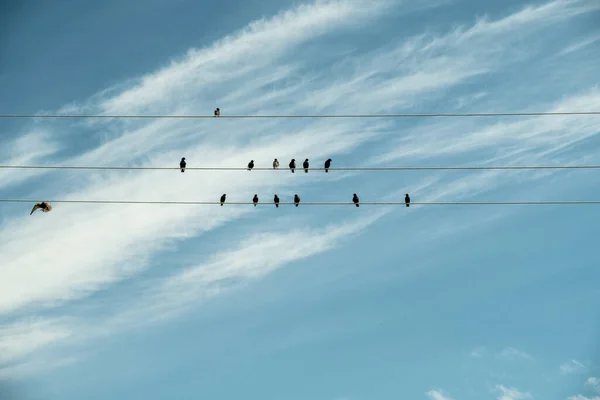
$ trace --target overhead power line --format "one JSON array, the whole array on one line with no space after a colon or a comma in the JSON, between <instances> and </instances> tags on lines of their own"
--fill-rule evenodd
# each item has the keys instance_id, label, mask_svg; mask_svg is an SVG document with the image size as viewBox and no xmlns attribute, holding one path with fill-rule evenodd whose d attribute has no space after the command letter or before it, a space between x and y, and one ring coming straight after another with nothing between
<instances>
[{"instance_id":1,"label":"overhead power line","mask_svg":"<svg viewBox=\"0 0 600 400\"><path fill-rule=\"evenodd\" d=\"M557 165L553 166L462 166L418 167L414 166L400 167L350 167L328 168L331 171L391 171L414 170L514 170L537 169L600 169L600 165ZM78 170L180 170L180 167L157 167L113 166L60 166L38 165L0 165L0 169L55 169ZM212 171L247 170L247 167L186 167L185 170L197 170ZM253 170L264 171L285 171L289 173L288 166L275 169L271 167L254 167ZM323 167L316 168L312 167L307 170L319 170L324 171ZM303 168L300 166L295 169L302 172Z\"/></svg>"},{"instance_id":2,"label":"overhead power line","mask_svg":"<svg viewBox=\"0 0 600 400\"><path fill-rule=\"evenodd\" d=\"M480 205L600 205L600 201L520 201L488 202L411 202L410 205L461 205L465 206ZM43 200L49 203L76 203L99 204L142 204L165 205L220 205L219 201L136 201L114 200ZM354 202L300 202L300 206L345 206L354 205ZM360 202L360 205L387 206L404 206L406 202ZM35 203L40 200L26 199L0 199L0 203ZM224 205L253 205L253 202L236 202L226 201ZM258 205L266 206L264 205L274 206L272 201L266 202L259 202ZM280 202L279 205L294 205L294 202Z\"/></svg>"},{"instance_id":3,"label":"overhead power line","mask_svg":"<svg viewBox=\"0 0 600 400\"><path fill-rule=\"evenodd\" d=\"M494 117L517 116L554 116L577 115L600 115L600 111L575 111L571 112L525 112L503 113L408 113L386 114L343 114L321 115L223 115L216 117L213 115L94 115L72 114L0 114L0 118L66 118L70 119L77 118L134 119L220 119L224 118L231 119L262 118L405 118L428 117Z\"/></svg>"}]
</instances>

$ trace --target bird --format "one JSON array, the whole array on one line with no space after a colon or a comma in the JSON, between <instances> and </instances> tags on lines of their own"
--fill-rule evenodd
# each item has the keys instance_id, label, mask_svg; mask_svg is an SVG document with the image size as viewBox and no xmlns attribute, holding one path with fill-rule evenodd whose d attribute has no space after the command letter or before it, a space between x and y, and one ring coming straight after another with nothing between
<instances>
[{"instance_id":1,"label":"bird","mask_svg":"<svg viewBox=\"0 0 600 400\"><path fill-rule=\"evenodd\" d=\"M296 193L294 196L294 203L297 208L300 202L300 198Z\"/></svg>"},{"instance_id":2,"label":"bird","mask_svg":"<svg viewBox=\"0 0 600 400\"><path fill-rule=\"evenodd\" d=\"M277 209L279 207L279 203L280 201L278 196L277 195L276 193L274 196L274 203Z\"/></svg>"},{"instance_id":3,"label":"bird","mask_svg":"<svg viewBox=\"0 0 600 400\"><path fill-rule=\"evenodd\" d=\"M248 170L251 171L254 167L254 162L252 159L248 164Z\"/></svg>"},{"instance_id":4,"label":"bird","mask_svg":"<svg viewBox=\"0 0 600 400\"><path fill-rule=\"evenodd\" d=\"M214 116L216 117L220 117L220 108L216 108L214 112Z\"/></svg>"},{"instance_id":5,"label":"bird","mask_svg":"<svg viewBox=\"0 0 600 400\"><path fill-rule=\"evenodd\" d=\"M295 159L292 159L289 164L289 167L292 173L296 172L295 171L296 166Z\"/></svg>"},{"instance_id":6,"label":"bird","mask_svg":"<svg viewBox=\"0 0 600 400\"><path fill-rule=\"evenodd\" d=\"M306 158L303 164L303 167L305 171L305 173L308 173L309 163L308 157L307 160Z\"/></svg>"},{"instance_id":7,"label":"bird","mask_svg":"<svg viewBox=\"0 0 600 400\"><path fill-rule=\"evenodd\" d=\"M253 198L253 201L255 208L257 204L259 200L259 199L256 193Z\"/></svg>"},{"instance_id":8,"label":"bird","mask_svg":"<svg viewBox=\"0 0 600 400\"><path fill-rule=\"evenodd\" d=\"M52 210L52 206L48 203L44 201L43 202L35 204L32 209L30 213L31 216L37 209L41 209L43 213L44 212L48 212Z\"/></svg>"},{"instance_id":9,"label":"bird","mask_svg":"<svg viewBox=\"0 0 600 400\"><path fill-rule=\"evenodd\" d=\"M357 206L355 207L359 207L359 199L356 193L353 194L353 200L352 198L353 203Z\"/></svg>"},{"instance_id":10,"label":"bird","mask_svg":"<svg viewBox=\"0 0 600 400\"><path fill-rule=\"evenodd\" d=\"M186 165L185 157L183 157L180 162L180 166L182 174L185 171Z\"/></svg>"},{"instance_id":11,"label":"bird","mask_svg":"<svg viewBox=\"0 0 600 400\"><path fill-rule=\"evenodd\" d=\"M408 193L405 196L405 201L406 207L409 207L410 205L410 197Z\"/></svg>"},{"instance_id":12,"label":"bird","mask_svg":"<svg viewBox=\"0 0 600 400\"><path fill-rule=\"evenodd\" d=\"M276 157L273 162L273 169L275 169L279 168L279 162Z\"/></svg>"},{"instance_id":13,"label":"bird","mask_svg":"<svg viewBox=\"0 0 600 400\"><path fill-rule=\"evenodd\" d=\"M331 165L332 159L330 158L326 160L324 166L325 172L327 173Z\"/></svg>"},{"instance_id":14,"label":"bird","mask_svg":"<svg viewBox=\"0 0 600 400\"><path fill-rule=\"evenodd\" d=\"M223 194L220 199L220 205L223 206L226 200L226 194Z\"/></svg>"}]
</instances>

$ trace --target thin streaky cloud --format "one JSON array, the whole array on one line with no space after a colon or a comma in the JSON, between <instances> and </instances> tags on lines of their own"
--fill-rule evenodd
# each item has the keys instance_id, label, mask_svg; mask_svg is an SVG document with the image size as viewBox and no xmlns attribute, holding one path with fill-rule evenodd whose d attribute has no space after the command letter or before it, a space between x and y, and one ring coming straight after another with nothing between
<instances>
[{"instance_id":1,"label":"thin streaky cloud","mask_svg":"<svg viewBox=\"0 0 600 400\"><path fill-rule=\"evenodd\" d=\"M440 390L431 390L425 393L427 395L429 399L434 400L453 400L455 399L446 395Z\"/></svg>"},{"instance_id":2,"label":"thin streaky cloud","mask_svg":"<svg viewBox=\"0 0 600 400\"><path fill-rule=\"evenodd\" d=\"M560 366L560 370L561 374L574 374L579 373L587 369L586 366L577 360L569 360L571 361L565 363Z\"/></svg>"},{"instance_id":3,"label":"thin streaky cloud","mask_svg":"<svg viewBox=\"0 0 600 400\"><path fill-rule=\"evenodd\" d=\"M496 400L522 400L534 398L531 394L527 392L523 392L513 387L508 387L500 384L495 386L495 391L501 393Z\"/></svg>"}]
</instances>

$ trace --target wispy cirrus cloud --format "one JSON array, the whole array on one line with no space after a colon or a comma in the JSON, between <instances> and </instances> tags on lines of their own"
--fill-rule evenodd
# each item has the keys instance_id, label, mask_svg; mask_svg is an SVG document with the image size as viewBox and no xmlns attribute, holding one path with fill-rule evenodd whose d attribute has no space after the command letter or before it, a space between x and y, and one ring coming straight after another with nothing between
<instances>
[{"instance_id":1,"label":"wispy cirrus cloud","mask_svg":"<svg viewBox=\"0 0 600 400\"><path fill-rule=\"evenodd\" d=\"M447 395L446 395L440 390L431 390L425 393L431 400L455 400Z\"/></svg>"},{"instance_id":2,"label":"wispy cirrus cloud","mask_svg":"<svg viewBox=\"0 0 600 400\"><path fill-rule=\"evenodd\" d=\"M127 310L119 314L113 319L112 323L130 325L132 320L138 321L153 322L157 319L167 318L185 311L201 302L214 296L247 284L253 280L260 278L287 264L319 254L339 246L346 240L362 232L391 211L383 209L341 224L334 224L321 228L312 227L303 229L255 232L251 238L242 240L236 249L229 249L215 255L202 264L183 268L180 272L169 277L140 295L137 302ZM296 244L292 247L288 246L291 242Z\"/></svg>"},{"instance_id":3,"label":"wispy cirrus cloud","mask_svg":"<svg viewBox=\"0 0 600 400\"><path fill-rule=\"evenodd\" d=\"M38 319L22 321L14 324L0 327L0 366L4 365L29 354L40 348L47 346L55 342L68 338L71 333L66 319L50 320Z\"/></svg>"},{"instance_id":4,"label":"wispy cirrus cloud","mask_svg":"<svg viewBox=\"0 0 600 400\"><path fill-rule=\"evenodd\" d=\"M532 356L526 353L512 347L507 347L502 350L498 355L499 358L515 360L513 359L521 359L532 360L533 358Z\"/></svg>"},{"instance_id":5,"label":"wispy cirrus cloud","mask_svg":"<svg viewBox=\"0 0 600 400\"><path fill-rule=\"evenodd\" d=\"M51 133L42 129L36 129L5 143L0 146L0 163L7 165L23 165L40 164L49 159L49 157L57 153L62 147L57 140L52 137ZM0 189L25 181L30 178L39 175L41 171L31 170L20 170L0 169Z\"/></svg>"},{"instance_id":6,"label":"wispy cirrus cloud","mask_svg":"<svg viewBox=\"0 0 600 400\"><path fill-rule=\"evenodd\" d=\"M531 399L532 395L527 392L522 392L517 389L513 387L509 387L502 385L496 385L495 390L500 393L498 400L520 400Z\"/></svg>"},{"instance_id":7,"label":"wispy cirrus cloud","mask_svg":"<svg viewBox=\"0 0 600 400\"><path fill-rule=\"evenodd\" d=\"M587 369L586 366L577 360L569 360L571 361L565 363L560 366L560 372L563 374L574 374L579 373Z\"/></svg>"},{"instance_id":8,"label":"wispy cirrus cloud","mask_svg":"<svg viewBox=\"0 0 600 400\"><path fill-rule=\"evenodd\" d=\"M600 35L594 35L578 41L568 46L564 49L559 52L557 56L563 56L578 51L587 47L599 41L600 41Z\"/></svg>"}]
</instances>

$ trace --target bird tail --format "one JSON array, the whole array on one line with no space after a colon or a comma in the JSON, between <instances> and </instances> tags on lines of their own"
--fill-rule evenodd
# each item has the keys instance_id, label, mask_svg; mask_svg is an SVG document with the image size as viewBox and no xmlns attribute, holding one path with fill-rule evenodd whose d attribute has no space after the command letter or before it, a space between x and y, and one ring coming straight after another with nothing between
<instances>
[{"instance_id":1,"label":"bird tail","mask_svg":"<svg viewBox=\"0 0 600 400\"><path fill-rule=\"evenodd\" d=\"M308 173L308 169L305 169L305 173Z\"/></svg>"},{"instance_id":2,"label":"bird tail","mask_svg":"<svg viewBox=\"0 0 600 400\"><path fill-rule=\"evenodd\" d=\"M410 205L411 204L406 204L406 207L409 207Z\"/></svg>"},{"instance_id":3,"label":"bird tail","mask_svg":"<svg viewBox=\"0 0 600 400\"><path fill-rule=\"evenodd\" d=\"M328 169L325 169L325 172L328 173Z\"/></svg>"},{"instance_id":4,"label":"bird tail","mask_svg":"<svg viewBox=\"0 0 600 400\"><path fill-rule=\"evenodd\" d=\"M275 204L276 208L280 207L279 206L279 204Z\"/></svg>"},{"instance_id":5,"label":"bird tail","mask_svg":"<svg viewBox=\"0 0 600 400\"><path fill-rule=\"evenodd\" d=\"M356 207L359 207L359 204L357 202Z\"/></svg>"},{"instance_id":6,"label":"bird tail","mask_svg":"<svg viewBox=\"0 0 600 400\"><path fill-rule=\"evenodd\" d=\"M219 204L222 206L223 206L223 203Z\"/></svg>"}]
</instances>

